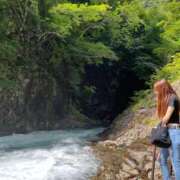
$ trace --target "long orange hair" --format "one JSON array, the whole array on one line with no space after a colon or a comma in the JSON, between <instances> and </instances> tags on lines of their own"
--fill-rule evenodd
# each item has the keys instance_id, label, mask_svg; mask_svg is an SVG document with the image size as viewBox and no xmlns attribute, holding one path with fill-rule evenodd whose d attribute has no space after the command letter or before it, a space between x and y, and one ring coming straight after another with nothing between
<instances>
[{"instance_id":1,"label":"long orange hair","mask_svg":"<svg viewBox=\"0 0 180 180\"><path fill-rule=\"evenodd\" d=\"M158 92L157 97L157 114L159 118L163 118L166 113L168 107L168 103L170 98L172 94L175 94L177 96L176 92L174 90L168 81L164 79L160 80L154 83L154 90Z\"/></svg>"}]
</instances>

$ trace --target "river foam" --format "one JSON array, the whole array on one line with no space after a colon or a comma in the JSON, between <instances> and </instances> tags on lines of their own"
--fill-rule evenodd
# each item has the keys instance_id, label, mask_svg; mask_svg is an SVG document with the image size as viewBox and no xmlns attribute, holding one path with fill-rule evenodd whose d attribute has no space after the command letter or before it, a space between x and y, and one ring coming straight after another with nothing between
<instances>
[{"instance_id":1,"label":"river foam","mask_svg":"<svg viewBox=\"0 0 180 180\"><path fill-rule=\"evenodd\" d=\"M98 133L102 131L100 127L99 129L83 130L72 130L66 131L62 130L56 131L43 131L35 132L28 134L24 135L20 134L16 134L11 136L0 137L0 180L88 180L92 176L96 174L97 169L99 165L99 161L95 157L92 152L91 148L88 144L89 140L95 139Z\"/></svg>"}]
</instances>

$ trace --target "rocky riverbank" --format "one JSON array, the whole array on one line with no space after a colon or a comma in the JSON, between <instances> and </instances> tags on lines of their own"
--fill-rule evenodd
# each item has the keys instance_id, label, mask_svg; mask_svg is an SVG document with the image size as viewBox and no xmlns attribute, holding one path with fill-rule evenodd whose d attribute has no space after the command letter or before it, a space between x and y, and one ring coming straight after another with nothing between
<instances>
[{"instance_id":1,"label":"rocky riverbank","mask_svg":"<svg viewBox=\"0 0 180 180\"><path fill-rule=\"evenodd\" d=\"M115 120L111 127L102 134L102 140L97 143L93 144L94 151L98 157L102 162L98 172L96 176L91 178L94 180L149 180L151 176L152 167L153 147L150 145L148 137L150 133L152 127L157 123L156 119L154 115L155 109L153 102L153 97L151 93L148 96L152 102L150 107L140 107L134 111L132 106L127 109L120 115ZM161 179L161 175L158 161L156 161L155 180ZM179 96L180 94L180 81L176 81L173 86Z\"/></svg>"},{"instance_id":2,"label":"rocky riverbank","mask_svg":"<svg viewBox=\"0 0 180 180\"><path fill-rule=\"evenodd\" d=\"M153 151L153 147L149 143L148 135L150 132L151 128L147 126L140 124L135 124L134 126L123 132L122 131L119 137L112 138L112 133L111 138L101 141L93 145L94 151L99 159L102 161L101 167L99 169L97 176L93 177L92 180L138 180L149 180L151 176L152 164ZM156 162L156 169L155 174L156 180L161 179L159 164L160 163Z\"/></svg>"}]
</instances>

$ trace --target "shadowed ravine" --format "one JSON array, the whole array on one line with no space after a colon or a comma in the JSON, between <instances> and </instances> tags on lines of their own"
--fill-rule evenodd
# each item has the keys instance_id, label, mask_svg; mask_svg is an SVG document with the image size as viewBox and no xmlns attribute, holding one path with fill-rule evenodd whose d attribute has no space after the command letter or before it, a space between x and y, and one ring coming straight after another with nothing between
<instances>
[{"instance_id":1,"label":"shadowed ravine","mask_svg":"<svg viewBox=\"0 0 180 180\"><path fill-rule=\"evenodd\" d=\"M15 134L11 136L1 137L0 140L0 174L1 180L87 180L92 176L96 174L99 162L93 154L88 142L97 138L97 134L103 130L100 128L98 129L84 130L52 131L48 132L44 131L34 132L26 135L20 134Z\"/></svg>"}]
</instances>

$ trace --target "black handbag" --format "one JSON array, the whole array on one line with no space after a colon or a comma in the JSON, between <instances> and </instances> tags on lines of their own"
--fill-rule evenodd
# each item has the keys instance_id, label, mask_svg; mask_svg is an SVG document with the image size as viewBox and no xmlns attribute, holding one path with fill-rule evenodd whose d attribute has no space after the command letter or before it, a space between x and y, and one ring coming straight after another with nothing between
<instances>
[{"instance_id":1,"label":"black handbag","mask_svg":"<svg viewBox=\"0 0 180 180\"><path fill-rule=\"evenodd\" d=\"M158 147L165 148L169 148L171 146L171 142L168 131L168 128L161 125L161 122L157 127L152 129L150 139L151 144L156 145Z\"/></svg>"}]
</instances>

